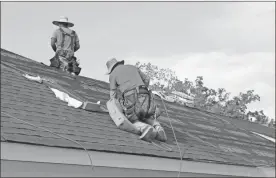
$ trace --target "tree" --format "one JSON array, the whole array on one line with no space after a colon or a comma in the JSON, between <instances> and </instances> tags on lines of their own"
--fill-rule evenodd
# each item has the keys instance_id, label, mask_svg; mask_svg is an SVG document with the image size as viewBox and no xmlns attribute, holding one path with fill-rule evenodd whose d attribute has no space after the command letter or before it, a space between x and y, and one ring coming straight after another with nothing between
<instances>
[{"instance_id":1,"label":"tree","mask_svg":"<svg viewBox=\"0 0 276 178\"><path fill-rule=\"evenodd\" d=\"M186 77L184 81L184 82L180 80L177 77L172 87L173 89L177 91L182 92L189 95L190 94L194 91L194 89L193 82L189 81Z\"/></svg>"},{"instance_id":2,"label":"tree","mask_svg":"<svg viewBox=\"0 0 276 178\"><path fill-rule=\"evenodd\" d=\"M253 112L249 111L246 115L248 117L252 116L252 117L256 118L255 122L262 124L269 124L268 121L269 123L269 118L264 114L263 110L258 111Z\"/></svg>"},{"instance_id":3,"label":"tree","mask_svg":"<svg viewBox=\"0 0 276 178\"><path fill-rule=\"evenodd\" d=\"M151 63L146 64L142 64L139 62L137 62L135 66L145 73L150 79L152 81L155 88L159 88L163 90L170 91L172 90L175 83L179 81L176 76L175 72L170 69L160 69L156 66L151 64Z\"/></svg>"},{"instance_id":4,"label":"tree","mask_svg":"<svg viewBox=\"0 0 276 178\"><path fill-rule=\"evenodd\" d=\"M249 90L245 93L242 93L240 92L239 96L236 96L231 99L226 101L225 109L224 111L226 115L230 115L231 116L245 119L247 118L245 114L247 107L247 105L251 103L256 101L260 101L260 96L256 94L254 94L254 90Z\"/></svg>"},{"instance_id":5,"label":"tree","mask_svg":"<svg viewBox=\"0 0 276 178\"><path fill-rule=\"evenodd\" d=\"M230 93L226 92L227 91L223 88L218 88L217 93L220 104L221 103L227 104L226 103L229 98Z\"/></svg>"},{"instance_id":6,"label":"tree","mask_svg":"<svg viewBox=\"0 0 276 178\"><path fill-rule=\"evenodd\" d=\"M230 99L230 93L225 90L227 89L221 88L216 89L209 88L204 85L203 76L197 76L194 82L190 81L186 77L184 81L182 81L176 76L175 72L170 69L166 69L160 68L150 63L146 63L142 64L138 62L136 65L139 69L143 71L146 75L150 77L151 81L151 89L156 90L162 90L167 92L176 91L182 92L188 94L193 94L195 107L232 117L249 120L249 116L256 117L256 122L263 124L268 122L269 118L264 115L263 111L257 111L253 112L249 111L246 115L247 105L253 102L260 101L260 96L254 93L254 90L249 90L244 93L240 92L238 96L235 96ZM273 126L273 123L269 124Z\"/></svg>"},{"instance_id":7,"label":"tree","mask_svg":"<svg viewBox=\"0 0 276 178\"><path fill-rule=\"evenodd\" d=\"M173 86L173 88L177 91L186 93L184 86L184 83L178 79L177 79Z\"/></svg>"},{"instance_id":8,"label":"tree","mask_svg":"<svg viewBox=\"0 0 276 178\"><path fill-rule=\"evenodd\" d=\"M146 63L142 64L139 62L138 62L134 65L146 74L150 79L150 80L154 80L158 75L158 67L154 65L150 64L152 63L144 64Z\"/></svg>"}]
</instances>

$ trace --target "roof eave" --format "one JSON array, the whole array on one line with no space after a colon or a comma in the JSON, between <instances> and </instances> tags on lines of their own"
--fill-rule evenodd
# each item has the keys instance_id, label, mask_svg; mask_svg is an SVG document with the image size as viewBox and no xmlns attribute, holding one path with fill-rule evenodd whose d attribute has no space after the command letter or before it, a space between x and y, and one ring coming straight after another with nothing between
<instances>
[{"instance_id":1,"label":"roof eave","mask_svg":"<svg viewBox=\"0 0 276 178\"><path fill-rule=\"evenodd\" d=\"M56 163L77 165L81 165L85 166L90 165L90 161L87 155L84 151L80 150L51 147L30 145L25 144L1 142L1 160L7 160L22 161L46 163ZM173 159L144 156L131 155L114 153L109 153L93 151L88 151L92 157L93 165L97 167L99 166L104 167L126 168L133 169L165 171L179 172L180 162L181 161ZM190 161L182 161L182 168L181 172L192 173L217 175L234 176L266 177L275 177L275 167L269 168L261 168L241 166L230 165L198 162Z\"/></svg>"}]
</instances>

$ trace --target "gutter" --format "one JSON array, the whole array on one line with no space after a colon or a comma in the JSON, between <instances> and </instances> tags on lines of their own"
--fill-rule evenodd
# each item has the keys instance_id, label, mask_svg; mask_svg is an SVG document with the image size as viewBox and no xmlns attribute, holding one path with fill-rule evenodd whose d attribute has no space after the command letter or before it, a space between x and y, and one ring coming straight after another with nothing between
<instances>
[{"instance_id":1,"label":"gutter","mask_svg":"<svg viewBox=\"0 0 276 178\"><path fill-rule=\"evenodd\" d=\"M1 160L18 161L45 163L57 163L70 165L91 166L88 156L81 150L69 149L53 147L40 146L24 144L1 142ZM179 172L180 160L143 156L132 155L113 153L109 153L93 151L89 151L92 157L93 165L96 167L102 167L123 168L145 170L164 171ZM189 161L184 160L182 163L182 173L193 173L217 175L234 176L259 177L275 177L275 167L262 168L230 165Z\"/></svg>"}]
</instances>

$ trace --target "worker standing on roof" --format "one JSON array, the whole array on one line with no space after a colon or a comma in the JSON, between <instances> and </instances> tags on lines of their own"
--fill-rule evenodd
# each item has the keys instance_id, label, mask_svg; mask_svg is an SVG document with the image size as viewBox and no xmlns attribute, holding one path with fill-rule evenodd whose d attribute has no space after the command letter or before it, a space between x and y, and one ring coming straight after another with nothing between
<instances>
[{"instance_id":1,"label":"worker standing on roof","mask_svg":"<svg viewBox=\"0 0 276 178\"><path fill-rule=\"evenodd\" d=\"M59 28L55 30L51 38L51 46L55 53L55 57L51 59L51 65L49 66L60 68L67 72L71 73L73 75L77 74L77 76L80 72L80 68L77 66L79 65L76 60L76 57L74 56L74 52L76 52L80 47L78 34L73 30L69 29L69 28L74 26L74 24L68 21L68 18L63 16L57 21L53 21L53 24L58 26Z\"/></svg>"},{"instance_id":2,"label":"worker standing on roof","mask_svg":"<svg viewBox=\"0 0 276 178\"><path fill-rule=\"evenodd\" d=\"M134 123L138 121L141 121L150 125L151 125L156 132L156 139L160 141L166 141L166 135L163 128L161 126L156 120L156 106L154 102L154 98L152 93L148 88L150 80L143 72L136 67L132 65L124 65L124 61L117 61L115 58L111 58L106 64L108 70L107 74L109 74L110 88L110 99L116 98L120 100L119 101L123 109L125 115L130 122ZM122 93L117 95L117 88Z\"/></svg>"}]
</instances>

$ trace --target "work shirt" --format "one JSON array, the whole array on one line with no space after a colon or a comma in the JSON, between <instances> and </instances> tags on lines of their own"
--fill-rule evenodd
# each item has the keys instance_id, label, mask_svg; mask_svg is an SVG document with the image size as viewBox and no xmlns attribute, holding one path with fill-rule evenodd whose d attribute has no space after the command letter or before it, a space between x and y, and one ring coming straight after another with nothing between
<instances>
[{"instance_id":1,"label":"work shirt","mask_svg":"<svg viewBox=\"0 0 276 178\"><path fill-rule=\"evenodd\" d=\"M56 44L57 50L57 51L61 50L61 49L69 51L73 53L74 53L74 51L73 49L72 51L71 44L71 37L69 35L65 35L64 44L63 49L61 46L62 42L63 34L60 29L57 29L53 32L52 37L53 38L57 40ZM72 30L68 28L62 27L60 27L65 33L70 34L72 33ZM75 31L75 42L74 46L75 46L76 42L80 41L79 40L77 33ZM74 47L72 48L74 49Z\"/></svg>"},{"instance_id":2,"label":"work shirt","mask_svg":"<svg viewBox=\"0 0 276 178\"><path fill-rule=\"evenodd\" d=\"M119 65L115 67L109 76L110 88L110 98L112 98L116 97L117 88L122 93L127 90L133 89L138 86L144 85L148 87L149 83L149 78L136 67L132 65Z\"/></svg>"}]
</instances>

